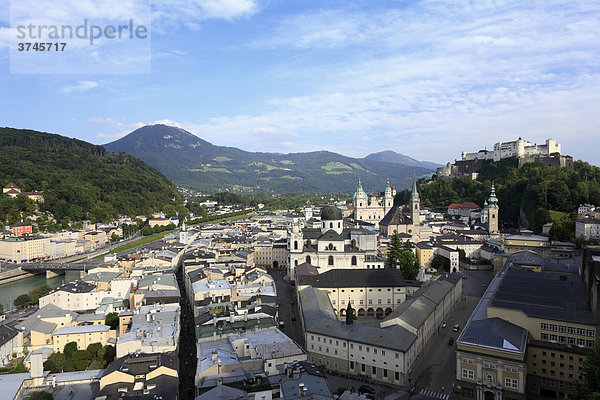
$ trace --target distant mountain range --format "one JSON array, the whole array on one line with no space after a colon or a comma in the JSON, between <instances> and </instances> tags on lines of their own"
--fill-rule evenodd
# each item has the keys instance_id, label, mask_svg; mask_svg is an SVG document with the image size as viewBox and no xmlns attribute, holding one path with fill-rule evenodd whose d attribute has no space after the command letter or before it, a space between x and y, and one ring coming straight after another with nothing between
<instances>
[{"instance_id":1,"label":"distant mountain range","mask_svg":"<svg viewBox=\"0 0 600 400\"><path fill-rule=\"evenodd\" d=\"M416 166L434 170L443 165L427 161L419 161L411 157L389 150L385 151L378 152L376 153L372 153L366 156L365 159L380 161L404 165L411 166Z\"/></svg>"},{"instance_id":2,"label":"distant mountain range","mask_svg":"<svg viewBox=\"0 0 600 400\"><path fill-rule=\"evenodd\" d=\"M214 145L182 129L164 125L150 125L137 129L119 140L103 145L108 151L129 153L153 166L178 185L206 192L214 192L224 190L237 190L263 192L350 193L356 188L359 177L367 191L384 191L387 177L398 189L409 187L415 174L419 177L431 174L434 168L432 163L421 163L409 157L392 152L374 153L363 159L347 157L336 153L325 151L283 154L276 153L249 152L237 148Z\"/></svg>"}]
</instances>

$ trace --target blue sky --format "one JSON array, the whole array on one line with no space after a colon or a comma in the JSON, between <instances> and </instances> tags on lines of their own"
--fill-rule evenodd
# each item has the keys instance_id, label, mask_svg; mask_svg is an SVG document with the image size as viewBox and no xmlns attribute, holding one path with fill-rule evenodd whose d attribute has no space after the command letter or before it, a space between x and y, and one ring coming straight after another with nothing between
<instances>
[{"instance_id":1,"label":"blue sky","mask_svg":"<svg viewBox=\"0 0 600 400\"><path fill-rule=\"evenodd\" d=\"M180 126L215 144L235 146L252 151L298 152L326 149L355 157L388 148L420 159L444 163L458 157L462 150L471 151L521 137L540 144L549 136L562 143L563 152L600 165L600 53L600 1L453 1L210 0L157 0L153 5L151 74L87 74L21 75L9 73L9 11L5 1L0 12L0 125L53 132L99 144L110 142L147 123L161 122Z\"/></svg>"}]
</instances>

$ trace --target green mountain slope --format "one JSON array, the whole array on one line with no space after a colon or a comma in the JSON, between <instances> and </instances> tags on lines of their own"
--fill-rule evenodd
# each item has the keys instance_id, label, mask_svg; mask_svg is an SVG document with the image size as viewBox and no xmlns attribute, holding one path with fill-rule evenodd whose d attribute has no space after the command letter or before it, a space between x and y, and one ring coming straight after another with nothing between
<instances>
[{"instance_id":1,"label":"green mountain slope","mask_svg":"<svg viewBox=\"0 0 600 400\"><path fill-rule=\"evenodd\" d=\"M153 166L179 185L209 192L235 189L258 192L299 192L308 193L341 192L350 193L355 189L358 179L362 178L363 186L368 190L384 190L387 177L399 188L410 186L414 173L418 176L428 176L433 170L415 166L408 166L373 160L352 158L326 151L288 154L249 152L232 147L217 146L205 141L182 129L161 125L144 126L116 141L105 145L106 150L132 154Z\"/></svg>"},{"instance_id":2,"label":"green mountain slope","mask_svg":"<svg viewBox=\"0 0 600 400\"><path fill-rule=\"evenodd\" d=\"M388 162L410 166L417 166L430 169L434 169L443 165L431 162L425 161L419 161L413 158L406 155L389 150L379 152L375 153L372 153L366 156L365 159Z\"/></svg>"},{"instance_id":3,"label":"green mountain slope","mask_svg":"<svg viewBox=\"0 0 600 400\"><path fill-rule=\"evenodd\" d=\"M133 216L159 210L166 204L180 203L181 197L173 184L151 166L132 156L124 154L116 155L109 154L103 147L54 134L0 127L0 184L4 186L11 181L18 185L22 191L44 190L45 202L40 206L41 210L50 211L58 221L89 219L93 221L99 221L125 214ZM3 203L8 202L7 196L3 195Z\"/></svg>"}]
</instances>

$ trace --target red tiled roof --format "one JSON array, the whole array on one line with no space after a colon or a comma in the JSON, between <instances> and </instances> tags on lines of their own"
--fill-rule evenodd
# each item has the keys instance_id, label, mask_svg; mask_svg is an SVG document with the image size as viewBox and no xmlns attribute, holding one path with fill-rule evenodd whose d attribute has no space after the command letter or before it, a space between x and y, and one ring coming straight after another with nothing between
<instances>
[{"instance_id":1,"label":"red tiled roof","mask_svg":"<svg viewBox=\"0 0 600 400\"><path fill-rule=\"evenodd\" d=\"M462 208L475 209L479 209L482 207L479 207L476 203L472 202L464 202L459 204L455 203L451 204L448 208L449 209L457 209Z\"/></svg>"}]
</instances>

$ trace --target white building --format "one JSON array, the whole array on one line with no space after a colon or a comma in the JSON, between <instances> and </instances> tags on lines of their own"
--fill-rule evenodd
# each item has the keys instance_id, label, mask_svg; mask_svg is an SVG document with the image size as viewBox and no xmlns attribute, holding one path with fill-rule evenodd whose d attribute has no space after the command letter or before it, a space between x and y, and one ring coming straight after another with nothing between
<instances>
[{"instance_id":1,"label":"white building","mask_svg":"<svg viewBox=\"0 0 600 400\"><path fill-rule=\"evenodd\" d=\"M589 217L576 220L576 230L575 235L577 238L582 237L586 240L600 240L600 219Z\"/></svg>"},{"instance_id":2,"label":"white building","mask_svg":"<svg viewBox=\"0 0 600 400\"><path fill-rule=\"evenodd\" d=\"M50 303L64 310L80 312L95 310L101 303L103 298L110 296L109 292L103 291L98 291L96 286L82 281L76 281L64 285L56 289L39 299L39 307L42 308Z\"/></svg>"},{"instance_id":3,"label":"white building","mask_svg":"<svg viewBox=\"0 0 600 400\"><path fill-rule=\"evenodd\" d=\"M476 160L474 159L485 160L489 159L491 160L498 161L505 158L514 157L522 158L529 156L549 156L555 153L561 154L561 145L557 143L555 139L547 139L543 145L538 145L525 140L519 137L516 141L504 142L499 142L494 145L494 149L490 151L486 149L472 153L462 152L462 160Z\"/></svg>"},{"instance_id":4,"label":"white building","mask_svg":"<svg viewBox=\"0 0 600 400\"><path fill-rule=\"evenodd\" d=\"M288 235L288 249L289 253L288 276L291 280L295 280L295 267L303 263L307 263L316 266L320 273L337 268L352 269L383 268L384 260L377 257L378 233L362 230L344 228L342 212L335 206L325 206L321 211L321 219L320 228L302 228L294 225Z\"/></svg>"},{"instance_id":5,"label":"white building","mask_svg":"<svg viewBox=\"0 0 600 400\"><path fill-rule=\"evenodd\" d=\"M117 359L140 350L143 353L160 353L176 351L178 346L180 329L180 309L179 305L158 305L144 306L134 312L131 325L130 331L120 335L117 341L116 352Z\"/></svg>"},{"instance_id":6,"label":"white building","mask_svg":"<svg viewBox=\"0 0 600 400\"><path fill-rule=\"evenodd\" d=\"M357 221L363 221L374 224L378 228L379 223L392 208L396 191L395 187L390 187L389 180L388 181L385 190L383 194L374 195L369 197L364 191L360 180L359 178L358 186L353 196L354 218Z\"/></svg>"}]
</instances>

